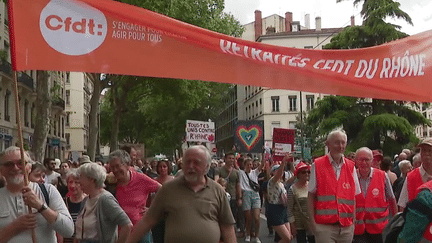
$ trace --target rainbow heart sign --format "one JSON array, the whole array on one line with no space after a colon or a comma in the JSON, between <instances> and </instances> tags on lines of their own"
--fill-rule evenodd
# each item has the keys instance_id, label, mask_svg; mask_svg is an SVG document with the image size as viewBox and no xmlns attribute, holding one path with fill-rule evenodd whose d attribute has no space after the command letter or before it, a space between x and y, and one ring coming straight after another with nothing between
<instances>
[{"instance_id":1,"label":"rainbow heart sign","mask_svg":"<svg viewBox=\"0 0 432 243\"><path fill-rule=\"evenodd\" d=\"M235 142L237 147L240 151L238 152L247 152L258 153L262 152L263 142L263 121L238 121L235 131Z\"/></svg>"}]
</instances>

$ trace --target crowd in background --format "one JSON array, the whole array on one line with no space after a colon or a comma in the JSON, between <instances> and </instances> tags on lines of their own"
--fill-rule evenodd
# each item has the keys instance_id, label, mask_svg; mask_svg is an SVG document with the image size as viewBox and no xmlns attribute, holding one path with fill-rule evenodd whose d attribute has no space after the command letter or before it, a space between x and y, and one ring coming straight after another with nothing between
<instances>
[{"instance_id":1,"label":"crowd in background","mask_svg":"<svg viewBox=\"0 0 432 243\"><path fill-rule=\"evenodd\" d=\"M346 135L340 131L329 135L326 144L329 149L329 154L311 161L303 161L288 154L280 161L265 160L263 155L240 154L235 151L226 153L222 159L212 159L206 171L206 179L212 179L222 187L235 223L236 236L247 242L260 242L260 227L267 227L269 235L274 235L274 242L289 242L295 237L298 243L324 242L325 237L333 237L335 242L382 242L381 232L388 220L398 211L402 211L418 194L412 192L412 185L409 173L414 169L419 172L425 182L430 181L429 170L429 159L423 154L432 149L432 141L425 141L413 150L405 149L393 157L385 157L382 151L365 148L344 155L346 144ZM184 172L182 158L175 161L139 158L134 146L126 146L111 153L106 163L99 161L93 163L87 155L80 157L78 163L69 161L62 162L48 157L42 163L32 162L27 165L30 182L46 185L50 194L56 187L59 196L54 198L56 204L64 204L74 225L73 234L62 234L61 230L54 229L57 242L126 242L133 228L142 220L156 195L163 185L181 177L188 177L190 172ZM355 200L356 210L345 209L347 214L356 212L349 221L340 216L328 226L353 230L338 240L338 236L323 236L320 227L326 226L325 220L333 220L335 216L320 213L321 197L331 197L332 193L339 197L339 191L328 191L328 189L342 183L344 187L352 185L353 198L346 193L346 205L355 205L349 200ZM166 226L165 219L154 223L150 231L139 237L139 242L164 242ZM50 208L54 202L47 200L45 193L46 188L41 186L37 191L44 199L31 202L39 207L38 211L44 212L44 207ZM322 186L329 181L324 177L332 177L331 173L322 175L327 163L333 167L335 175L334 185ZM379 203L386 203L381 216L368 212L368 206L377 209ZM345 177L344 167L352 176L352 184L349 184L351 179L338 179L341 174ZM377 199L376 205L369 205L370 197L377 197L382 194L382 202ZM267 226L260 226L260 213L266 214ZM10 151L17 151L17 147L12 147L2 153L3 160ZM370 223L373 227L368 226L367 220L377 219L384 218L378 223ZM9 183L6 175L1 181L1 188ZM8 173L4 168L8 162L1 161L2 173ZM332 232L333 228L326 228L325 232ZM315 200L311 211L310 200ZM13 169L23 169L17 164ZM340 164L333 162L342 159ZM331 205L324 201L325 207ZM401 242L419 242L402 240Z\"/></svg>"}]
</instances>

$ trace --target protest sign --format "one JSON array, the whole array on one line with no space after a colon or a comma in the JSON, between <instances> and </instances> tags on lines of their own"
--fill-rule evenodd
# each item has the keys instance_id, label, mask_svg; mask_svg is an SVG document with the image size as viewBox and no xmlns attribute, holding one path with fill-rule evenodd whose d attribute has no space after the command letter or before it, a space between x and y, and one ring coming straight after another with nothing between
<instances>
[{"instance_id":1,"label":"protest sign","mask_svg":"<svg viewBox=\"0 0 432 243\"><path fill-rule=\"evenodd\" d=\"M205 142L214 143L215 141L215 127L214 122L208 122L191 120L187 120L186 123L186 141L191 142Z\"/></svg>"},{"instance_id":2,"label":"protest sign","mask_svg":"<svg viewBox=\"0 0 432 243\"><path fill-rule=\"evenodd\" d=\"M281 161L286 153L289 152L293 152L295 139L295 129L274 128L273 131L273 160L276 161Z\"/></svg>"}]
</instances>

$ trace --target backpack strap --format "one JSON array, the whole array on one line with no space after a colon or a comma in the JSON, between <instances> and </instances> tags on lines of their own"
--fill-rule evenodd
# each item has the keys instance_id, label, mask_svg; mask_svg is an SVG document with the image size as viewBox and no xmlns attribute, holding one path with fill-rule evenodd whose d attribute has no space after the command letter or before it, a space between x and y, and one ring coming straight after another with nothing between
<instances>
[{"instance_id":1,"label":"backpack strap","mask_svg":"<svg viewBox=\"0 0 432 243\"><path fill-rule=\"evenodd\" d=\"M414 209L415 210L426 216L431 223L432 220L432 215L431 208L430 208L417 199L414 199L408 203L406 208Z\"/></svg>"},{"instance_id":2,"label":"backpack strap","mask_svg":"<svg viewBox=\"0 0 432 243\"><path fill-rule=\"evenodd\" d=\"M38 183L39 186L41 190L47 204L49 206L50 201L49 199L49 195L47 190L45 184L42 183Z\"/></svg>"}]
</instances>

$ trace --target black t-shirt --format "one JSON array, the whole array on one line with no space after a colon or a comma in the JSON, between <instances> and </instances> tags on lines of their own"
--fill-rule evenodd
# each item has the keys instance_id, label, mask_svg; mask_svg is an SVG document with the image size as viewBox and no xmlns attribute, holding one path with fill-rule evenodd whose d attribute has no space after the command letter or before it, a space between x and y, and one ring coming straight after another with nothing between
<instances>
[{"instance_id":1,"label":"black t-shirt","mask_svg":"<svg viewBox=\"0 0 432 243\"><path fill-rule=\"evenodd\" d=\"M57 188L60 193L63 199L64 198L65 198L68 192L68 188L66 183L64 183L62 179L60 178L62 177L58 177L58 183Z\"/></svg>"}]
</instances>

